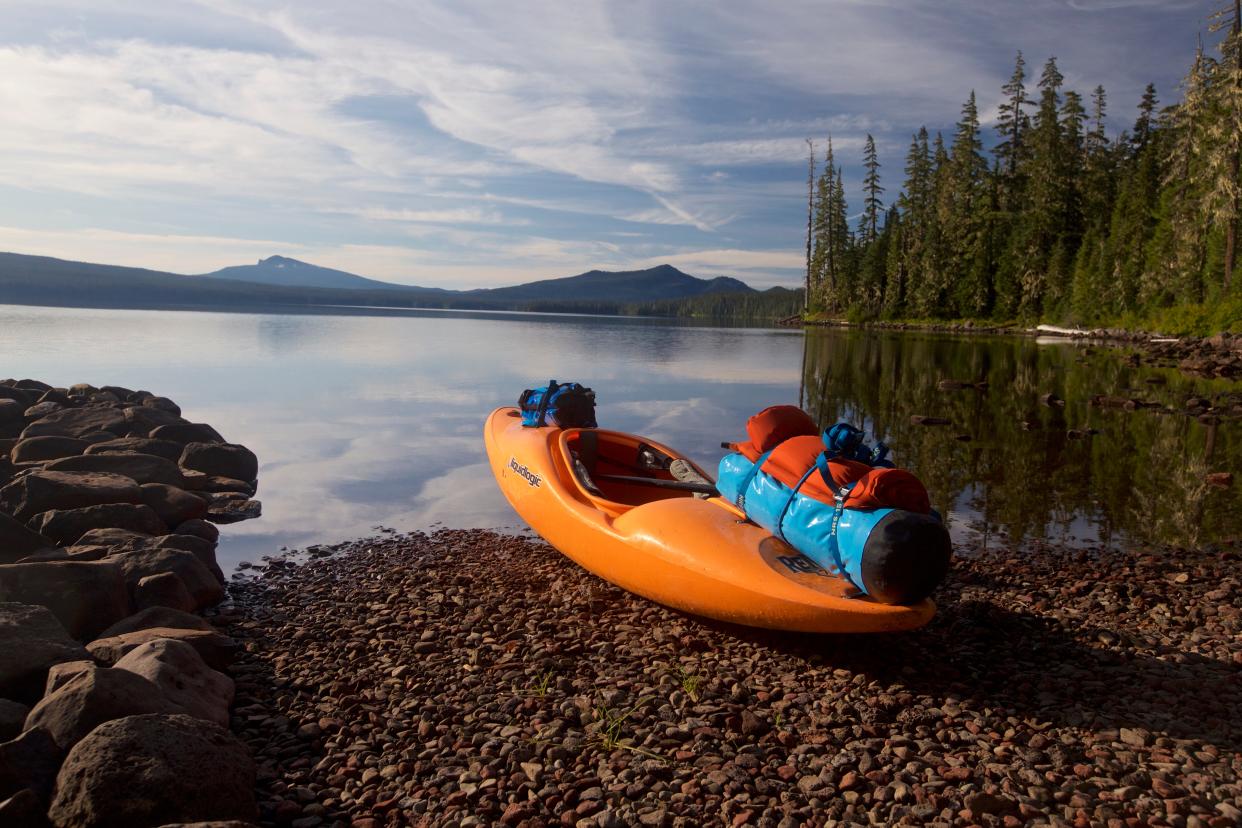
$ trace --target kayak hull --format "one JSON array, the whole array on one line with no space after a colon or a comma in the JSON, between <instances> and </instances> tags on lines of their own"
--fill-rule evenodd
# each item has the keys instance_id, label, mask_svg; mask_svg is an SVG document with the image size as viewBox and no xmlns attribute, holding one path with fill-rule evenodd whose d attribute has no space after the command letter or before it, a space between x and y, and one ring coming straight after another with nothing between
<instances>
[{"instance_id":1,"label":"kayak hull","mask_svg":"<svg viewBox=\"0 0 1242 828\"><path fill-rule=\"evenodd\" d=\"M935 609L930 599L911 606L884 605L859 594L855 588L742 516L735 506L720 498L699 499L684 492L627 485L592 492L575 469L571 446L582 434L577 429L523 428L516 408L499 408L487 418L484 437L490 465L500 488L517 513L551 545L590 572L630 592L686 612L731 623L780 630L829 633L892 632L918 628L930 621ZM608 447L646 446L673 457L682 457L673 450L634 435L591 428L592 437Z\"/></svg>"}]
</instances>

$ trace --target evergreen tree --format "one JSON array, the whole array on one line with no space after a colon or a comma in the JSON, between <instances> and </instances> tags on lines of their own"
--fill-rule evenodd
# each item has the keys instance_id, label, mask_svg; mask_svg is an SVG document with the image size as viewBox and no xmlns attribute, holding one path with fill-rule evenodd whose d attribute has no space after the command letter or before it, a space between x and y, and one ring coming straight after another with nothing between
<instances>
[{"instance_id":1,"label":"evergreen tree","mask_svg":"<svg viewBox=\"0 0 1242 828\"><path fill-rule=\"evenodd\" d=\"M999 173L1011 180L1017 176L1019 166L1024 159L1024 138L1029 125L1029 118L1024 109L1029 103L1024 83L1025 79L1025 63L1021 50L1016 57L1014 72L1010 79L1002 88L1005 97L999 108L996 130L999 140L993 150L1001 168Z\"/></svg>"},{"instance_id":2,"label":"evergreen tree","mask_svg":"<svg viewBox=\"0 0 1242 828\"><path fill-rule=\"evenodd\" d=\"M1053 57L1045 65L1039 82L1040 98L1031 136L1031 155L1028 163L1029 195L1025 211L1015 231L1009 255L1016 256L1021 268L1019 275L1021 294L1020 310L1026 315L1037 316L1061 299L1048 277L1051 254L1061 240L1065 225L1069 167L1060 118L1062 76Z\"/></svg>"},{"instance_id":3,"label":"evergreen tree","mask_svg":"<svg viewBox=\"0 0 1242 828\"><path fill-rule=\"evenodd\" d=\"M871 243L877 239L879 216L883 208L880 196L885 190L880 184L879 170L880 166L874 140L871 134L867 134L864 152L864 189L865 193L864 208L861 225L863 243Z\"/></svg>"},{"instance_id":4,"label":"evergreen tree","mask_svg":"<svg viewBox=\"0 0 1242 828\"><path fill-rule=\"evenodd\" d=\"M1146 147L1149 142L1155 119L1154 115L1158 101L1154 84L1148 83L1139 104L1139 116L1132 131L1131 138L1132 152L1136 158Z\"/></svg>"},{"instance_id":5,"label":"evergreen tree","mask_svg":"<svg viewBox=\"0 0 1242 828\"><path fill-rule=\"evenodd\" d=\"M1221 45L1221 58L1211 87L1216 116L1208 127L1208 205L1213 222L1222 226L1225 233L1225 247L1223 258L1222 292L1227 294L1232 289L1232 276L1237 254L1237 238L1240 213L1242 209L1242 182L1238 179L1242 166L1242 0L1234 0L1231 12L1227 9L1218 13L1214 30L1227 29L1227 34Z\"/></svg>"},{"instance_id":6,"label":"evergreen tree","mask_svg":"<svg viewBox=\"0 0 1242 828\"><path fill-rule=\"evenodd\" d=\"M986 265L984 238L987 223L985 198L988 167L983 155L976 99L973 90L962 110L962 116L956 127L950 159L952 171L948 179L950 207L947 218L950 234L950 251L956 263L953 288L955 312L978 316L989 311L988 300L991 290L991 276Z\"/></svg>"}]
</instances>

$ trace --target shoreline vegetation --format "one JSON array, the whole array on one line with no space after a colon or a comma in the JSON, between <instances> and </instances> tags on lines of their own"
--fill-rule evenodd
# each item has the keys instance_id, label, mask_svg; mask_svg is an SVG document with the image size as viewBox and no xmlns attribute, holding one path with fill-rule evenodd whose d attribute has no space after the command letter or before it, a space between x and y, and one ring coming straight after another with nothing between
<instances>
[{"instance_id":1,"label":"shoreline vegetation","mask_svg":"<svg viewBox=\"0 0 1242 828\"><path fill-rule=\"evenodd\" d=\"M857 227L851 227L840 167L829 136L821 157L809 139L806 239L806 289L809 319L827 315L856 322L903 318L1005 320L1100 327L1108 325L1204 336L1222 332L1242 332L1242 297L1235 278L1242 193L1242 19L1236 2L1220 16L1215 30L1225 30L1216 56L1199 45L1177 103L1161 109L1154 86L1148 84L1132 128L1110 138L1105 89L1096 86L1088 109L1080 92L1067 89L1054 57L1045 62L1035 92L1028 92L1026 64L1020 51L1003 95L990 158L986 156L975 93L971 92L951 137L920 129L910 142L901 190L886 205L879 156L870 135L864 148L864 203Z\"/></svg>"}]
</instances>

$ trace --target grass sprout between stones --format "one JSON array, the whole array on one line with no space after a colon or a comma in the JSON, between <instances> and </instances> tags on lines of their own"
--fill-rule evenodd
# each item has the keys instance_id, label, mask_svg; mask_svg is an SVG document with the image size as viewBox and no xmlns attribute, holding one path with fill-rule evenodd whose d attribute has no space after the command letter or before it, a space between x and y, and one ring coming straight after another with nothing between
<instances>
[{"instance_id":1,"label":"grass sprout between stones","mask_svg":"<svg viewBox=\"0 0 1242 828\"><path fill-rule=\"evenodd\" d=\"M632 739L623 739L621 734L625 723L638 707L631 707L623 711L616 711L605 704L597 704L594 709L597 729L593 740L602 748L609 751L623 749L652 758L666 760L664 756L650 750L634 745Z\"/></svg>"},{"instance_id":2,"label":"grass sprout between stones","mask_svg":"<svg viewBox=\"0 0 1242 828\"><path fill-rule=\"evenodd\" d=\"M699 699L698 689L702 679L702 677L692 672L688 671L683 666L678 666L677 670L682 689L693 702L697 703Z\"/></svg>"}]
</instances>

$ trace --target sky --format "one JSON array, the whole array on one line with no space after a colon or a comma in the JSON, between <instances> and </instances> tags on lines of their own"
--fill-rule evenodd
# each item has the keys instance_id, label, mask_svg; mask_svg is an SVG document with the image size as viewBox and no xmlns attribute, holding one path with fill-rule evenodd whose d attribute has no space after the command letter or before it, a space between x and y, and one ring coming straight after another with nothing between
<instances>
[{"instance_id":1,"label":"sky","mask_svg":"<svg viewBox=\"0 0 1242 828\"><path fill-rule=\"evenodd\" d=\"M1107 88L1111 132L1129 127L1144 84L1155 82L1162 103L1172 102L1214 2L1198 0L679 0L486 1L466 0L201 0L0 0L0 250L198 274L279 254L396 283L457 288L487 287L603 269L636 269L668 262L698 277L735 276L759 288L800 283L804 257L808 137L821 149L830 134L854 205L861 205L861 149L868 132L876 138L888 200L899 191L904 153L919 125L949 133L969 92L976 91L985 124L992 120L1017 49L1023 51L1032 90L1044 60L1054 55L1070 89Z\"/></svg>"}]
</instances>

